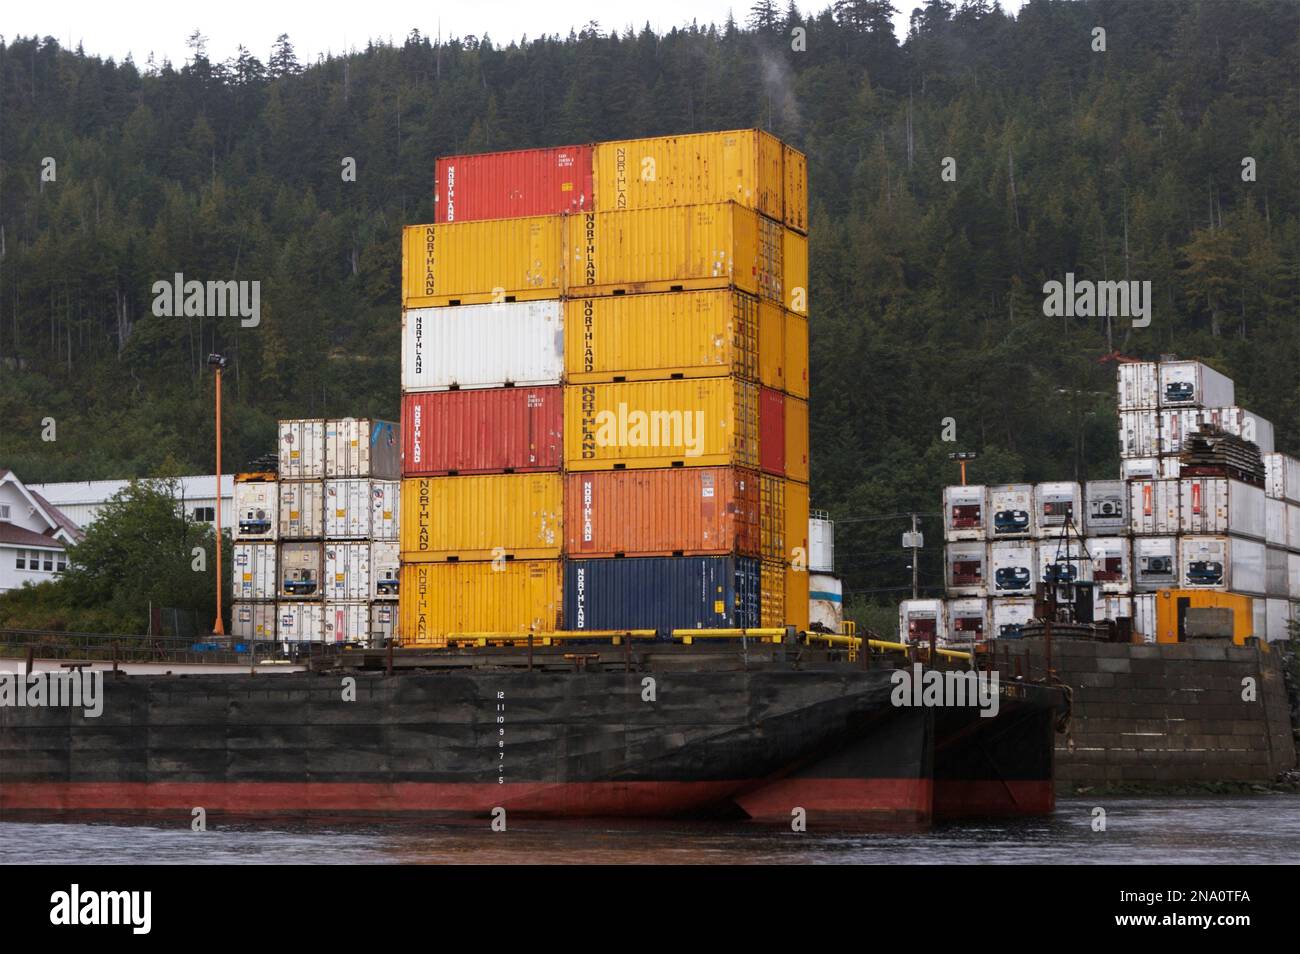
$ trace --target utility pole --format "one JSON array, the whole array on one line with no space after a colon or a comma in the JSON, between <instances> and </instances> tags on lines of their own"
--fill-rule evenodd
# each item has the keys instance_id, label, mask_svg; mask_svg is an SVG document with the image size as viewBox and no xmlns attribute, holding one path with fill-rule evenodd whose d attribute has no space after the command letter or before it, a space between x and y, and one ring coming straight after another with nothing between
<instances>
[{"instance_id":1,"label":"utility pole","mask_svg":"<svg viewBox=\"0 0 1300 954\"><path fill-rule=\"evenodd\" d=\"M221 421L221 376L227 362L223 355L209 354L208 363L215 371L216 456L216 610L216 617L213 627L213 635L224 636L222 592L222 539L221 500L222 496L221 477L222 460L221 447L222 428Z\"/></svg>"},{"instance_id":2,"label":"utility pole","mask_svg":"<svg viewBox=\"0 0 1300 954\"><path fill-rule=\"evenodd\" d=\"M918 599L918 579L919 545L920 535L918 527L918 516L915 512L911 515L912 567L912 600Z\"/></svg>"}]
</instances>

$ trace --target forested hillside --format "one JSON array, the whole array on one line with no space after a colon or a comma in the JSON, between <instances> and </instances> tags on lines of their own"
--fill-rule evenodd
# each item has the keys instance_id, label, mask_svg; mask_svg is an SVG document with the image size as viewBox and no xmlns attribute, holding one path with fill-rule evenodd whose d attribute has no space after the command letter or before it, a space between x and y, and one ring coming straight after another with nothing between
<instances>
[{"instance_id":1,"label":"forested hillside","mask_svg":"<svg viewBox=\"0 0 1300 954\"><path fill-rule=\"evenodd\" d=\"M350 414L394 417L398 410L400 226L432 219L432 160L439 154L762 125L810 156L813 503L836 516L846 595L893 597L911 581L894 513L939 511L940 486L957 478L951 450L977 450L972 481L1116 476L1114 365L1097 360L1113 350L1149 358L1165 351L1203 358L1236 378L1238 401L1275 421L1280 448L1300 453L1298 4L1285 0L1028 3L1014 20L986 0L930 0L914 14L906 43L895 40L886 2L847 0L808 17L761 2L742 22L614 36L605 23L504 47L483 36L434 41L414 30L402 46L373 45L349 56L300 65L287 37L268 55L213 62L196 35L186 64L117 62L63 49L51 38L12 38L0 51L0 458L27 482L150 475L169 455L192 473L212 472L211 351L228 354L225 458L229 470L272 448L277 417ZM1151 326L1043 315L1043 283L1072 271L1077 278L1150 280L1154 299ZM179 272L196 279L260 279L262 321L153 317L151 284ZM922 585L940 584L939 525L929 518ZM956 419L956 443L941 441L944 417ZM340 176L343 157L356 159L356 182ZM42 181L45 156L55 160L56 180ZM941 178L945 156L954 159L956 181ZM1094 27L1105 28L1105 52L1094 50ZM1254 159L1254 181L1243 181L1243 157Z\"/></svg>"}]
</instances>

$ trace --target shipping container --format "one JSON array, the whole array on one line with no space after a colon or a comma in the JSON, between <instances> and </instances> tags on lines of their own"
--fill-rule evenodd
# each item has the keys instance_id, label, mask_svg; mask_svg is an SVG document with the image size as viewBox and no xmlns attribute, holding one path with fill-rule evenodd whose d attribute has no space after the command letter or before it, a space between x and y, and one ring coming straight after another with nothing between
<instances>
[{"instance_id":1,"label":"shipping container","mask_svg":"<svg viewBox=\"0 0 1300 954\"><path fill-rule=\"evenodd\" d=\"M786 345L786 312L776 302L762 301L758 308L759 322L759 381L765 387L781 392L786 390L785 362L787 358Z\"/></svg>"},{"instance_id":2,"label":"shipping container","mask_svg":"<svg viewBox=\"0 0 1300 954\"><path fill-rule=\"evenodd\" d=\"M1187 588L1219 589L1254 595L1265 593L1266 567L1265 545L1259 541L1223 535L1187 535L1179 539L1181 577L1180 585Z\"/></svg>"},{"instance_id":3,"label":"shipping container","mask_svg":"<svg viewBox=\"0 0 1300 954\"><path fill-rule=\"evenodd\" d=\"M759 625L763 627L783 627L786 623L785 600L785 564L779 560L760 560L760 618Z\"/></svg>"},{"instance_id":4,"label":"shipping container","mask_svg":"<svg viewBox=\"0 0 1300 954\"><path fill-rule=\"evenodd\" d=\"M279 597L284 598L301 598L319 600L324 595L323 578L323 553L322 544L305 542L282 542L279 546L278 561L279 581Z\"/></svg>"},{"instance_id":5,"label":"shipping container","mask_svg":"<svg viewBox=\"0 0 1300 954\"><path fill-rule=\"evenodd\" d=\"M998 541L989 545L988 562L989 594L995 596L1033 595L1038 578L1037 544L1031 540L1019 541Z\"/></svg>"},{"instance_id":6,"label":"shipping container","mask_svg":"<svg viewBox=\"0 0 1300 954\"><path fill-rule=\"evenodd\" d=\"M807 160L803 153L787 145L783 145L784 211L784 221L786 226L804 234L808 233L808 187Z\"/></svg>"},{"instance_id":7,"label":"shipping container","mask_svg":"<svg viewBox=\"0 0 1300 954\"><path fill-rule=\"evenodd\" d=\"M801 632L808 630L810 615L810 590L809 575L806 568L788 564L785 568L785 625L793 626Z\"/></svg>"},{"instance_id":8,"label":"shipping container","mask_svg":"<svg viewBox=\"0 0 1300 954\"><path fill-rule=\"evenodd\" d=\"M1132 539L1132 563L1133 589L1138 592L1148 592L1178 585L1179 575L1179 556L1176 536L1139 536Z\"/></svg>"},{"instance_id":9,"label":"shipping container","mask_svg":"<svg viewBox=\"0 0 1300 954\"><path fill-rule=\"evenodd\" d=\"M235 543L232 552L232 596L235 601L254 601L275 600L277 592L277 545L273 543Z\"/></svg>"},{"instance_id":10,"label":"shipping container","mask_svg":"<svg viewBox=\"0 0 1300 954\"><path fill-rule=\"evenodd\" d=\"M435 165L435 222L440 223L577 213L593 207L592 148L589 144L439 157Z\"/></svg>"},{"instance_id":11,"label":"shipping container","mask_svg":"<svg viewBox=\"0 0 1300 954\"><path fill-rule=\"evenodd\" d=\"M785 514L785 560L806 576L808 568L809 552L809 535L810 498L808 484L787 480L784 494Z\"/></svg>"},{"instance_id":12,"label":"shipping container","mask_svg":"<svg viewBox=\"0 0 1300 954\"><path fill-rule=\"evenodd\" d=\"M403 396L403 474L407 477L560 470L563 448L563 392L561 387L543 387L414 393Z\"/></svg>"},{"instance_id":13,"label":"shipping container","mask_svg":"<svg viewBox=\"0 0 1300 954\"><path fill-rule=\"evenodd\" d=\"M273 602L245 603L237 602L232 605L232 630L231 635L237 639L256 641L275 641L276 635L277 605Z\"/></svg>"},{"instance_id":14,"label":"shipping container","mask_svg":"<svg viewBox=\"0 0 1300 954\"><path fill-rule=\"evenodd\" d=\"M1117 365L1118 393L1118 407L1120 411L1145 410L1152 410L1159 407L1159 381L1158 366L1156 362L1136 362Z\"/></svg>"},{"instance_id":15,"label":"shipping container","mask_svg":"<svg viewBox=\"0 0 1300 954\"><path fill-rule=\"evenodd\" d=\"M450 634L492 634L525 637L531 632L551 632L560 628L562 567L560 560L504 561L506 562L404 563L402 569L399 627L402 646L438 645Z\"/></svg>"},{"instance_id":16,"label":"shipping container","mask_svg":"<svg viewBox=\"0 0 1300 954\"><path fill-rule=\"evenodd\" d=\"M809 522L809 568L812 573L834 573L834 523L830 520L826 511L812 511Z\"/></svg>"},{"instance_id":17,"label":"shipping container","mask_svg":"<svg viewBox=\"0 0 1300 954\"><path fill-rule=\"evenodd\" d=\"M1133 632L1141 635L1145 643L1156 643L1157 626L1156 617L1156 606L1157 594L1153 593L1136 594L1132 597L1133 605Z\"/></svg>"},{"instance_id":18,"label":"shipping container","mask_svg":"<svg viewBox=\"0 0 1300 954\"><path fill-rule=\"evenodd\" d=\"M1131 531L1128 513L1128 490L1123 480L1099 480L1087 482L1085 486L1084 532L1091 536L1125 535Z\"/></svg>"},{"instance_id":19,"label":"shipping container","mask_svg":"<svg viewBox=\"0 0 1300 954\"><path fill-rule=\"evenodd\" d=\"M1265 601L1241 594L1201 590L1174 589L1160 591L1153 599L1155 622L1152 630L1158 643L1176 643L1186 641L1190 638L1186 630L1188 610L1216 609L1228 611L1231 615L1231 632L1233 643L1244 646L1245 639L1251 636L1263 637L1264 618L1261 610Z\"/></svg>"},{"instance_id":20,"label":"shipping container","mask_svg":"<svg viewBox=\"0 0 1300 954\"><path fill-rule=\"evenodd\" d=\"M322 480L287 480L279 482L279 536L280 540L321 539L324 531L324 484Z\"/></svg>"},{"instance_id":21,"label":"shipping container","mask_svg":"<svg viewBox=\"0 0 1300 954\"><path fill-rule=\"evenodd\" d=\"M564 304L564 348L566 383L573 384L733 375L752 381L759 378L760 311L757 297L724 289L704 291L569 299Z\"/></svg>"},{"instance_id":22,"label":"shipping container","mask_svg":"<svg viewBox=\"0 0 1300 954\"><path fill-rule=\"evenodd\" d=\"M402 308L407 309L561 298L564 290L564 216L554 215L443 224L406 226L403 231L402 286Z\"/></svg>"},{"instance_id":23,"label":"shipping container","mask_svg":"<svg viewBox=\"0 0 1300 954\"><path fill-rule=\"evenodd\" d=\"M944 489L944 521L945 541L985 540L987 519L986 506L988 501L987 488L983 485L950 485Z\"/></svg>"},{"instance_id":24,"label":"shipping container","mask_svg":"<svg viewBox=\"0 0 1300 954\"><path fill-rule=\"evenodd\" d=\"M405 479L402 486L402 516L400 538L403 563L419 561L466 560L539 560L559 558L563 544L563 478L558 474L514 474Z\"/></svg>"},{"instance_id":25,"label":"shipping container","mask_svg":"<svg viewBox=\"0 0 1300 954\"><path fill-rule=\"evenodd\" d=\"M1235 404L1235 394L1233 380L1196 360L1161 362L1159 369L1160 407L1226 407Z\"/></svg>"},{"instance_id":26,"label":"shipping container","mask_svg":"<svg viewBox=\"0 0 1300 954\"><path fill-rule=\"evenodd\" d=\"M1287 545L1287 504L1283 500L1266 497L1264 502L1265 508L1265 541L1267 545L1279 547L1285 549Z\"/></svg>"},{"instance_id":27,"label":"shipping container","mask_svg":"<svg viewBox=\"0 0 1300 954\"><path fill-rule=\"evenodd\" d=\"M1178 479L1181 475L1181 462L1178 456L1164 456L1159 459L1159 472L1157 476L1162 479Z\"/></svg>"},{"instance_id":28,"label":"shipping container","mask_svg":"<svg viewBox=\"0 0 1300 954\"><path fill-rule=\"evenodd\" d=\"M1256 445L1262 454L1275 452L1274 428L1271 422L1257 414L1238 407L1225 408L1221 418L1223 429L1230 433Z\"/></svg>"},{"instance_id":29,"label":"shipping container","mask_svg":"<svg viewBox=\"0 0 1300 954\"><path fill-rule=\"evenodd\" d=\"M750 129L603 142L595 145L593 155L596 207L600 211L650 209L663 206L692 206L733 201L779 221L783 219L785 183L782 165L784 145L773 136L760 130Z\"/></svg>"},{"instance_id":30,"label":"shipping container","mask_svg":"<svg viewBox=\"0 0 1300 954\"><path fill-rule=\"evenodd\" d=\"M319 479L325 477L325 422L321 419L295 419L279 421L279 445L278 477L280 481L307 479Z\"/></svg>"},{"instance_id":31,"label":"shipping container","mask_svg":"<svg viewBox=\"0 0 1300 954\"><path fill-rule=\"evenodd\" d=\"M787 392L801 398L806 399L810 396L809 349L809 334L808 319L790 311L785 311L785 384Z\"/></svg>"},{"instance_id":32,"label":"shipping container","mask_svg":"<svg viewBox=\"0 0 1300 954\"><path fill-rule=\"evenodd\" d=\"M1294 616L1294 608L1290 601L1280 598L1268 598L1266 602L1266 626L1265 637L1267 641L1272 642L1286 640L1290 638L1289 625Z\"/></svg>"},{"instance_id":33,"label":"shipping container","mask_svg":"<svg viewBox=\"0 0 1300 954\"><path fill-rule=\"evenodd\" d=\"M402 387L405 392L430 390L559 385L564 373L564 309L560 300L466 305L458 307L415 308L402 312Z\"/></svg>"},{"instance_id":34,"label":"shipping container","mask_svg":"<svg viewBox=\"0 0 1300 954\"><path fill-rule=\"evenodd\" d=\"M679 207L659 207L636 211L591 212L567 217L567 298L647 292L732 288L773 301L782 301L782 228L735 203ZM560 297L552 294L533 297Z\"/></svg>"},{"instance_id":35,"label":"shipping container","mask_svg":"<svg viewBox=\"0 0 1300 954\"><path fill-rule=\"evenodd\" d=\"M1163 455L1177 455L1187 449L1190 438L1202 429L1217 429L1254 443L1262 453L1272 453L1274 446L1274 430L1270 421L1239 407L1218 408L1173 408L1160 411L1160 450Z\"/></svg>"},{"instance_id":36,"label":"shipping container","mask_svg":"<svg viewBox=\"0 0 1300 954\"><path fill-rule=\"evenodd\" d=\"M237 541L274 541L278 534L278 481L235 481L232 500L237 514L233 538Z\"/></svg>"},{"instance_id":37,"label":"shipping container","mask_svg":"<svg viewBox=\"0 0 1300 954\"><path fill-rule=\"evenodd\" d=\"M809 405L807 401L787 394L785 401L785 474L790 479L806 482L810 480L810 434Z\"/></svg>"},{"instance_id":38,"label":"shipping container","mask_svg":"<svg viewBox=\"0 0 1300 954\"><path fill-rule=\"evenodd\" d=\"M398 425L392 422L365 418L346 418L325 420L325 477L330 478L360 478L397 479L400 475L400 448Z\"/></svg>"},{"instance_id":39,"label":"shipping container","mask_svg":"<svg viewBox=\"0 0 1300 954\"><path fill-rule=\"evenodd\" d=\"M328 539L364 539L370 537L372 508L371 481L365 478L348 478L344 479L329 479L324 482L324 536Z\"/></svg>"},{"instance_id":40,"label":"shipping container","mask_svg":"<svg viewBox=\"0 0 1300 954\"><path fill-rule=\"evenodd\" d=\"M581 470L683 466L737 466L753 468L759 465L758 440L758 386L729 378L712 378L570 386L565 388L565 414L570 426L565 428L565 465L567 470Z\"/></svg>"},{"instance_id":41,"label":"shipping container","mask_svg":"<svg viewBox=\"0 0 1300 954\"><path fill-rule=\"evenodd\" d=\"M277 641L285 643L320 643L324 641L324 625L325 605L319 602L289 602L279 604L277 615Z\"/></svg>"},{"instance_id":42,"label":"shipping container","mask_svg":"<svg viewBox=\"0 0 1300 954\"><path fill-rule=\"evenodd\" d=\"M729 557L664 557L576 560L566 561L564 577L564 619L569 630L654 629L666 637L673 629L757 627L760 619L761 562L755 558Z\"/></svg>"},{"instance_id":43,"label":"shipping container","mask_svg":"<svg viewBox=\"0 0 1300 954\"><path fill-rule=\"evenodd\" d=\"M1133 582L1131 568L1132 547L1130 539L1125 536L1097 536L1085 538L1087 550L1092 562L1092 578L1097 593L1110 594L1126 594L1131 592Z\"/></svg>"},{"instance_id":44,"label":"shipping container","mask_svg":"<svg viewBox=\"0 0 1300 954\"><path fill-rule=\"evenodd\" d=\"M375 602L370 605L370 640L369 645L373 648L383 648L390 644L396 645L401 639L398 626L399 612L399 605L395 602Z\"/></svg>"},{"instance_id":45,"label":"shipping container","mask_svg":"<svg viewBox=\"0 0 1300 954\"><path fill-rule=\"evenodd\" d=\"M813 572L809 574L809 628L821 627L825 631L838 634L843 631L843 605L841 581L833 575Z\"/></svg>"},{"instance_id":46,"label":"shipping container","mask_svg":"<svg viewBox=\"0 0 1300 954\"><path fill-rule=\"evenodd\" d=\"M1133 618L1133 597L1128 595L1117 595L1095 590L1094 595L1093 618L1095 622L1110 620L1117 620L1122 617Z\"/></svg>"},{"instance_id":47,"label":"shipping container","mask_svg":"<svg viewBox=\"0 0 1300 954\"><path fill-rule=\"evenodd\" d=\"M759 445L760 469L766 473L784 476L786 446L785 423L786 396L780 392L766 387L759 387Z\"/></svg>"},{"instance_id":48,"label":"shipping container","mask_svg":"<svg viewBox=\"0 0 1300 954\"><path fill-rule=\"evenodd\" d=\"M1059 537L1067 525L1077 534L1082 529L1082 486L1077 482L1047 482L1036 485L1034 522L1039 538Z\"/></svg>"},{"instance_id":49,"label":"shipping container","mask_svg":"<svg viewBox=\"0 0 1300 954\"><path fill-rule=\"evenodd\" d=\"M1120 462L1121 477L1124 481L1157 479L1162 476L1159 458L1122 458Z\"/></svg>"},{"instance_id":50,"label":"shipping container","mask_svg":"<svg viewBox=\"0 0 1300 954\"><path fill-rule=\"evenodd\" d=\"M1300 505L1287 504L1287 547L1292 550L1300 551Z\"/></svg>"},{"instance_id":51,"label":"shipping container","mask_svg":"<svg viewBox=\"0 0 1300 954\"><path fill-rule=\"evenodd\" d=\"M1284 598L1289 597L1288 560L1288 553L1284 548L1266 547L1265 560L1265 584L1264 591L1268 596Z\"/></svg>"},{"instance_id":52,"label":"shipping container","mask_svg":"<svg viewBox=\"0 0 1300 954\"><path fill-rule=\"evenodd\" d=\"M952 542L945 545L945 554L946 592L948 596L984 597L988 592L988 578L987 567L988 547L981 540L970 542Z\"/></svg>"},{"instance_id":53,"label":"shipping container","mask_svg":"<svg viewBox=\"0 0 1300 954\"><path fill-rule=\"evenodd\" d=\"M370 567L370 544L366 542L331 542L324 544L324 563L325 599L332 601L348 602L368 600L371 590Z\"/></svg>"},{"instance_id":54,"label":"shipping container","mask_svg":"<svg viewBox=\"0 0 1300 954\"><path fill-rule=\"evenodd\" d=\"M809 311L809 290L808 237L787 229L783 233L783 249L782 253L783 271L782 287L784 296L782 305L795 315L807 317Z\"/></svg>"},{"instance_id":55,"label":"shipping container","mask_svg":"<svg viewBox=\"0 0 1300 954\"><path fill-rule=\"evenodd\" d=\"M400 572L400 544L396 541L371 541L370 574L371 586L369 596L370 600L396 599L399 594Z\"/></svg>"},{"instance_id":56,"label":"shipping container","mask_svg":"<svg viewBox=\"0 0 1300 954\"><path fill-rule=\"evenodd\" d=\"M760 495L758 474L751 470L721 467L696 467L628 471L596 471L570 474L565 477L565 554L571 557L667 556L726 554L757 555L759 551Z\"/></svg>"},{"instance_id":57,"label":"shipping container","mask_svg":"<svg viewBox=\"0 0 1300 954\"><path fill-rule=\"evenodd\" d=\"M1153 480L1136 480L1129 482L1129 511L1131 532L1135 535L1170 535L1178 533L1180 526L1179 497L1180 481L1175 479L1157 479Z\"/></svg>"},{"instance_id":58,"label":"shipping container","mask_svg":"<svg viewBox=\"0 0 1300 954\"><path fill-rule=\"evenodd\" d=\"M1035 581L1067 583L1093 582L1093 562L1084 542L1072 537L1068 541L1056 540L1041 540L1038 547L1038 564Z\"/></svg>"},{"instance_id":59,"label":"shipping container","mask_svg":"<svg viewBox=\"0 0 1300 954\"><path fill-rule=\"evenodd\" d=\"M760 553L764 559L777 561L784 563L789 559L786 538L786 510L785 497L787 481L781 477L764 474L760 476Z\"/></svg>"},{"instance_id":60,"label":"shipping container","mask_svg":"<svg viewBox=\"0 0 1300 954\"><path fill-rule=\"evenodd\" d=\"M1160 439L1161 412L1154 410L1134 410L1119 412L1120 424L1119 428L1120 454L1121 458L1145 458L1158 456L1161 450Z\"/></svg>"},{"instance_id":61,"label":"shipping container","mask_svg":"<svg viewBox=\"0 0 1300 954\"><path fill-rule=\"evenodd\" d=\"M987 492L988 510L991 517L989 532L991 538L1006 539L1030 537L1034 532L1033 484L1009 484L989 487Z\"/></svg>"},{"instance_id":62,"label":"shipping container","mask_svg":"<svg viewBox=\"0 0 1300 954\"><path fill-rule=\"evenodd\" d=\"M915 645L928 645L932 639L939 645L946 643L948 637L946 605L944 600L934 599L902 600L899 610L899 640Z\"/></svg>"},{"instance_id":63,"label":"shipping container","mask_svg":"<svg viewBox=\"0 0 1300 954\"><path fill-rule=\"evenodd\" d=\"M989 616L989 601L981 598L961 598L947 600L949 640L952 643L971 643L983 640L991 631Z\"/></svg>"},{"instance_id":64,"label":"shipping container","mask_svg":"<svg viewBox=\"0 0 1300 954\"><path fill-rule=\"evenodd\" d=\"M1034 598L1024 597L1013 597L1009 598L995 598L990 601L991 633L994 638L1005 639L1022 638L1024 626L1034 620L1035 604Z\"/></svg>"},{"instance_id":65,"label":"shipping container","mask_svg":"<svg viewBox=\"0 0 1300 954\"><path fill-rule=\"evenodd\" d=\"M1267 496L1300 505L1300 461L1282 453L1263 454L1266 475L1265 490Z\"/></svg>"},{"instance_id":66,"label":"shipping container","mask_svg":"<svg viewBox=\"0 0 1300 954\"><path fill-rule=\"evenodd\" d=\"M400 512L400 480L371 480L370 485L370 538L374 540L395 541L399 540Z\"/></svg>"},{"instance_id":67,"label":"shipping container","mask_svg":"<svg viewBox=\"0 0 1300 954\"><path fill-rule=\"evenodd\" d=\"M1261 488L1228 478L1192 477L1180 479L1180 519L1179 528L1181 532L1206 535L1229 534L1263 540L1265 536L1265 498Z\"/></svg>"},{"instance_id":68,"label":"shipping container","mask_svg":"<svg viewBox=\"0 0 1300 954\"><path fill-rule=\"evenodd\" d=\"M326 602L324 606L324 641L328 643L359 645L368 645L370 640L370 605L365 601L331 601Z\"/></svg>"},{"instance_id":69,"label":"shipping container","mask_svg":"<svg viewBox=\"0 0 1300 954\"><path fill-rule=\"evenodd\" d=\"M1288 550L1288 596L1293 600L1300 600L1300 553Z\"/></svg>"}]
</instances>

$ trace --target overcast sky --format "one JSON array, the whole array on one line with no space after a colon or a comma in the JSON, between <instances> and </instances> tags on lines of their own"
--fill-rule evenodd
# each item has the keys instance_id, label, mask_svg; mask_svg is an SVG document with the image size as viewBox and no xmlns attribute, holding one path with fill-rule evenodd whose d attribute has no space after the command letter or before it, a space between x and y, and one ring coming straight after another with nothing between
<instances>
[{"instance_id":1,"label":"overcast sky","mask_svg":"<svg viewBox=\"0 0 1300 954\"><path fill-rule=\"evenodd\" d=\"M218 61L229 59L241 43L265 63L276 35L288 33L301 61L314 61L319 54L364 48L370 38L401 41L414 26L429 35L487 35L502 45L520 37L569 32L595 18L604 31L633 25L638 30L648 21L659 33L691 21L724 23L729 10L742 23L753 0L471 0L455 3L366 0L234 0L192 5L174 0L129 0L122 4L99 0L58 0L41 4L14 1L0 15L0 31L8 41L17 35L50 35L75 49L80 42L87 52L121 60L129 51L142 66L152 52L159 63L166 57L179 66L188 56L185 40L197 27L208 39L208 57ZM893 0L899 11L894 27L902 40L911 11L921 0ZM819 12L830 4L830 0L795 0L801 12ZM1016 12L1025 0L1002 0L1003 9ZM777 0L782 11L789 0Z\"/></svg>"}]
</instances>

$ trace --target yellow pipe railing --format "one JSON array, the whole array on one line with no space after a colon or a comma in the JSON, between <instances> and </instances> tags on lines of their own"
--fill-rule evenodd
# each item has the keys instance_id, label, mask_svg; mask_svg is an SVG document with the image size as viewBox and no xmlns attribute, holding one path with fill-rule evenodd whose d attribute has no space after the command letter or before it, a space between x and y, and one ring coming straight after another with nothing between
<instances>
[{"instance_id":1,"label":"yellow pipe railing","mask_svg":"<svg viewBox=\"0 0 1300 954\"><path fill-rule=\"evenodd\" d=\"M724 638L753 638L761 642L779 643L784 639L786 632L785 628L766 627L768 628L734 629L674 629L672 635L673 640L679 640L685 645L691 645L695 639Z\"/></svg>"}]
</instances>

